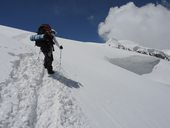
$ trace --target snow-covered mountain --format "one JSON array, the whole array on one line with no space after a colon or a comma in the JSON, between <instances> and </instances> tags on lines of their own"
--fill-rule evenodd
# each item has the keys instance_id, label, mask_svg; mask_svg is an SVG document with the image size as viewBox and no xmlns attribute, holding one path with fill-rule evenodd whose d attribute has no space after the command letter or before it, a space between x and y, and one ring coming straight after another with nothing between
<instances>
[{"instance_id":1,"label":"snow-covered mountain","mask_svg":"<svg viewBox=\"0 0 170 128\"><path fill-rule=\"evenodd\" d=\"M58 38L59 43L63 45L64 48L61 52L56 46L55 48L53 65L56 72L54 75L48 75L46 70L43 67L43 56L39 49L29 39L30 35L34 34L34 33L3 26L0 26L0 60L0 127L3 128L83 128L170 128L170 81L169 77L170 73L170 62L165 60L131 51L119 49L111 47L106 44L86 43L66 39Z\"/></svg>"},{"instance_id":2,"label":"snow-covered mountain","mask_svg":"<svg viewBox=\"0 0 170 128\"><path fill-rule=\"evenodd\" d=\"M163 59L170 61L170 53L169 55L170 50L169 49L161 50L150 48L143 47L134 42L126 40L119 40L111 38L112 39L109 39L106 43L108 46L120 49L122 49L130 51L137 52L143 54L152 56Z\"/></svg>"}]
</instances>

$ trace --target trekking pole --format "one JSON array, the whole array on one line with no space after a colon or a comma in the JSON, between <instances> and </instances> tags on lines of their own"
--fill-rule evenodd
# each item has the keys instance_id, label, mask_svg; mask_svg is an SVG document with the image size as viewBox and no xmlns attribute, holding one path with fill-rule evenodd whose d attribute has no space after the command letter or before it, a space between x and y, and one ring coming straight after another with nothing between
<instances>
[{"instance_id":1,"label":"trekking pole","mask_svg":"<svg viewBox=\"0 0 170 128\"><path fill-rule=\"evenodd\" d=\"M61 66L62 54L62 50L60 48L60 62L59 66L60 64L60 68L61 70Z\"/></svg>"}]
</instances>

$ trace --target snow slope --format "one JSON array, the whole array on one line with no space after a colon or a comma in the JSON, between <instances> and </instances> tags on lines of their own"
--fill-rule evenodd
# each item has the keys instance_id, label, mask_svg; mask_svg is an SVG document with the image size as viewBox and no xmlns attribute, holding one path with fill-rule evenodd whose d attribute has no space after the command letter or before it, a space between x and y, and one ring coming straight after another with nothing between
<instances>
[{"instance_id":1,"label":"snow slope","mask_svg":"<svg viewBox=\"0 0 170 128\"><path fill-rule=\"evenodd\" d=\"M0 127L5 128L61 128L138 128L170 128L170 102L170 81L168 77L170 74L170 62L137 53L114 48L108 46L104 44L86 43L66 39L58 38L57 39L64 47L60 61L60 51L55 46L54 59L54 68L56 71L55 75L49 76L43 66L43 57L42 53L39 53L39 48L35 47L33 42L29 41L29 36L33 33L2 26L0 26L0 48L1 52L0 57L2 61L0 61Z\"/></svg>"}]
</instances>

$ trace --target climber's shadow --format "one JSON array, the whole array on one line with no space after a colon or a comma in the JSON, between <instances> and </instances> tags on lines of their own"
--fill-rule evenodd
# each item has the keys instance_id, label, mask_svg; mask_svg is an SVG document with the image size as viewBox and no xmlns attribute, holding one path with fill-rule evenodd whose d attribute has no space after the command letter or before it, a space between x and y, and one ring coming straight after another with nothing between
<instances>
[{"instance_id":1,"label":"climber's shadow","mask_svg":"<svg viewBox=\"0 0 170 128\"><path fill-rule=\"evenodd\" d=\"M57 80L67 86L71 88L81 88L79 87L83 85L80 83L67 78L59 72L55 71L56 72L52 75L50 76L53 78Z\"/></svg>"}]
</instances>

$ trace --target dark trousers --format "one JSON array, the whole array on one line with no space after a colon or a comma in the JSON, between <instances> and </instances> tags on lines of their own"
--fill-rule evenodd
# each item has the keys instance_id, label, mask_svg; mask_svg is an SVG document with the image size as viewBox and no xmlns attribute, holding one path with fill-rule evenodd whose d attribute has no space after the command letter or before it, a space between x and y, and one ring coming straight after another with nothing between
<instances>
[{"instance_id":1,"label":"dark trousers","mask_svg":"<svg viewBox=\"0 0 170 128\"><path fill-rule=\"evenodd\" d=\"M52 51L48 51L50 52L43 52L44 56L44 67L47 68L48 71L52 71L53 69L52 64L53 60L53 56Z\"/></svg>"}]
</instances>

